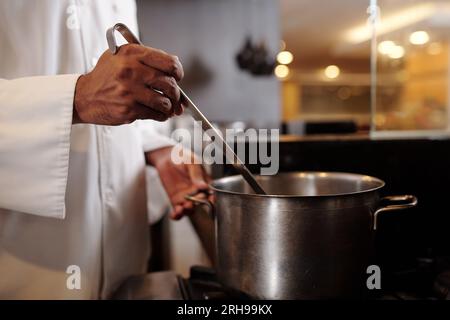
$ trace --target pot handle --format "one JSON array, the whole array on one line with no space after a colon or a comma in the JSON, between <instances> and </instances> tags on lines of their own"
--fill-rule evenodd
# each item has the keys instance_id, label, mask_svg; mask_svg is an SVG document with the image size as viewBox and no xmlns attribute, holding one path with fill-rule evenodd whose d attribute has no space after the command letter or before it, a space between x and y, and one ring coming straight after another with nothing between
<instances>
[{"instance_id":1,"label":"pot handle","mask_svg":"<svg viewBox=\"0 0 450 320\"><path fill-rule=\"evenodd\" d=\"M373 230L376 231L378 223L378 215L384 212L400 210L411 208L416 206L418 202L417 198L412 195L399 195L397 196L387 196L381 199L381 201L385 201L389 203L388 204L376 210L373 217Z\"/></svg>"},{"instance_id":2,"label":"pot handle","mask_svg":"<svg viewBox=\"0 0 450 320\"><path fill-rule=\"evenodd\" d=\"M203 191L201 191L186 195L184 198L187 200L191 201L195 205L202 205L207 206L212 217L214 218L214 204L210 201L208 200L208 196L212 195L212 191L201 190ZM206 199L196 197L200 194L202 194L206 195Z\"/></svg>"}]
</instances>

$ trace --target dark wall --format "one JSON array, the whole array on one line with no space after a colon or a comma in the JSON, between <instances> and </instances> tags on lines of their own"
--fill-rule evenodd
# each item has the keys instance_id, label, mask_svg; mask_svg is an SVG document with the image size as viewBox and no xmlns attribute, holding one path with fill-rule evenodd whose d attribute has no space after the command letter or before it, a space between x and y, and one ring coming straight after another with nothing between
<instances>
[{"instance_id":1,"label":"dark wall","mask_svg":"<svg viewBox=\"0 0 450 320\"><path fill-rule=\"evenodd\" d=\"M301 170L338 171L361 173L375 176L384 180L387 186L382 191L385 195L398 194L413 194L419 197L419 205L412 218L420 218L419 227L415 232L413 241L421 243L423 247L432 246L439 249L446 250L450 249L450 224L439 223L450 221L448 201L450 197L450 140L380 140L376 141L368 140L345 141L318 141L297 143L293 142L283 143L280 148L281 161L280 166L283 171ZM408 221L410 213L399 213ZM448 242L443 242L445 237Z\"/></svg>"},{"instance_id":2,"label":"dark wall","mask_svg":"<svg viewBox=\"0 0 450 320\"><path fill-rule=\"evenodd\" d=\"M237 68L235 56L242 47L247 36L251 36L256 43L264 40L274 58L279 49L280 43L280 29L278 1L265 0L137 0L138 18L141 38L144 43L164 50L179 56L185 68L185 79L181 85L210 120L217 122L244 121L250 126L268 128L279 126L281 114L279 83L274 76L255 77Z\"/></svg>"}]
</instances>

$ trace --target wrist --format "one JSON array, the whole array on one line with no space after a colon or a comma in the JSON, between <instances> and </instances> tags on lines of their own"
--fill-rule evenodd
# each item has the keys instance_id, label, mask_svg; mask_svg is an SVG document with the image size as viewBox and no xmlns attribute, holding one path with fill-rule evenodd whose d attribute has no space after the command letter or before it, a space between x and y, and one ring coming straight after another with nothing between
<instances>
[{"instance_id":1,"label":"wrist","mask_svg":"<svg viewBox=\"0 0 450 320\"><path fill-rule=\"evenodd\" d=\"M85 100L83 96L83 92L86 80L86 75L81 75L78 79L76 83L74 95L73 108L73 118L72 122L73 124L80 123L85 123L82 116L83 105L85 104Z\"/></svg>"},{"instance_id":2,"label":"wrist","mask_svg":"<svg viewBox=\"0 0 450 320\"><path fill-rule=\"evenodd\" d=\"M161 148L146 152L146 158L147 164L148 164L156 168L160 167L166 160L167 162L167 157L168 153L170 154L173 146L167 146Z\"/></svg>"}]
</instances>

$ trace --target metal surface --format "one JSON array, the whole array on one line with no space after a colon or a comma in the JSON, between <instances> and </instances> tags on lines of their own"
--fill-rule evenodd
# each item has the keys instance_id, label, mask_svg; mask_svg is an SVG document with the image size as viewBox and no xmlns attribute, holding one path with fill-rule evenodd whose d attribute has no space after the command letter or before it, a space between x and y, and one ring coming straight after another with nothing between
<instances>
[{"instance_id":1,"label":"metal surface","mask_svg":"<svg viewBox=\"0 0 450 320\"><path fill-rule=\"evenodd\" d=\"M310 299L333 298L356 298L364 296L366 290L367 268L371 263L373 249L374 223L375 213L414 206L417 201L414 196L402 196L403 205L389 203L387 207L380 208L379 189L384 186L384 182L376 178L357 174L314 172L282 173L275 176L258 177L260 183L270 195L260 195L250 194L249 189L240 176L227 177L215 181L212 185L216 198L214 206L216 220L217 258L216 266L220 282L227 287L261 299Z\"/></svg>"},{"instance_id":2,"label":"metal surface","mask_svg":"<svg viewBox=\"0 0 450 320\"><path fill-rule=\"evenodd\" d=\"M382 198L382 202L390 203L385 206L380 208L376 211L375 211L374 215L373 230L377 230L378 221L378 217L380 213L391 211L406 209L413 207L417 205L417 199L415 196L407 195L402 196L389 196Z\"/></svg>"},{"instance_id":3,"label":"metal surface","mask_svg":"<svg viewBox=\"0 0 450 320\"><path fill-rule=\"evenodd\" d=\"M194 103L179 86L178 87L183 98L189 104L188 109L195 120L201 122L203 130L209 134L208 130L211 130L213 134L211 136L215 143L219 145L225 153L226 158L231 165L236 169L238 173L242 175L247 182L257 194L265 194L263 189L248 169L223 138L220 132L211 124ZM129 43L142 44L138 38L131 32L127 26L121 23L119 23L108 29L106 35L110 51L114 54L116 54L118 50L117 43L115 37L115 31L119 31Z\"/></svg>"},{"instance_id":4,"label":"metal surface","mask_svg":"<svg viewBox=\"0 0 450 320\"><path fill-rule=\"evenodd\" d=\"M142 275L133 276L127 279L119 288L112 298L116 300L181 300L183 297L179 284L179 277L172 271L166 271L164 272L158 272Z\"/></svg>"}]
</instances>

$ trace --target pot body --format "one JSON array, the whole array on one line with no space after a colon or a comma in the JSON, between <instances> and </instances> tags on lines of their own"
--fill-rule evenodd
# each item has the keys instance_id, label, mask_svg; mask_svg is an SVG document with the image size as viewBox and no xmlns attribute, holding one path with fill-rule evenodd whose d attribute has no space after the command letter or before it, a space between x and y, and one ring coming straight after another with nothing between
<instances>
[{"instance_id":1,"label":"pot body","mask_svg":"<svg viewBox=\"0 0 450 320\"><path fill-rule=\"evenodd\" d=\"M254 195L240 176L227 177L215 181L212 186L216 196L214 207L216 222L216 248L217 256L216 267L219 280L225 287L242 292L254 298L267 299L308 299L353 298L363 296L366 289L367 274L366 270L370 263L374 245L373 236L374 214L380 204L378 191L384 184L382 180L362 175L339 173L297 172L271 176L257 177L269 196Z\"/></svg>"}]
</instances>

